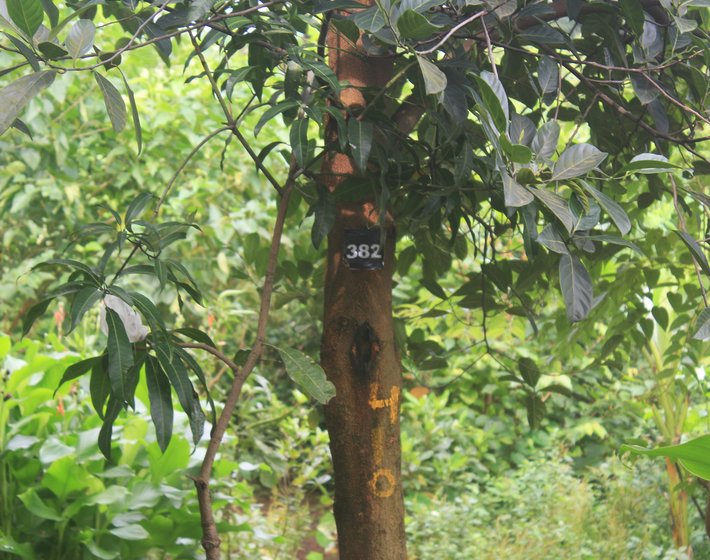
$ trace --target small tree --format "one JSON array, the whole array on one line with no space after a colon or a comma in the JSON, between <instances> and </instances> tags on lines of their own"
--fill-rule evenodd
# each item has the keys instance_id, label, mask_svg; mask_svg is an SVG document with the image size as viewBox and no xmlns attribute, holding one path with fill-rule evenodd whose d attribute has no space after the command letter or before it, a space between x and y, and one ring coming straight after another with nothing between
<instances>
[{"instance_id":1,"label":"small tree","mask_svg":"<svg viewBox=\"0 0 710 560\"><path fill-rule=\"evenodd\" d=\"M570 322L584 321L596 304L586 263L613 258L616 249L630 244L623 236L632 231L632 222L617 198L645 207L655 199L670 196L679 215L679 235L692 254L702 293L710 271L705 253L708 240L696 239L708 214L690 224L681 217L693 200L707 207L707 197L658 172L703 170L708 162L696 149L708 120L705 108L708 81L706 11L702 2L675 4L646 0L595 3L401 0L306 2L224 0L71 2L60 8L53 0L0 0L0 22L8 32L2 46L13 62L1 72L14 78L0 93L0 134L11 128L30 133L21 116L26 104L65 72L91 72L101 92L113 128L119 133L127 124L127 108L117 78L129 101L139 150L141 146L140 110L120 66L122 59L143 48L154 47L168 63L175 42L182 37L193 45L185 64L198 64L223 112L225 122L187 154L186 161L222 132L235 137L273 188L279 201L254 344L242 364L231 361L201 331L168 329L148 296L121 288L127 275L148 273L199 301L200 295L183 265L161 258L162 249L183 236L190 224L158 223L158 213L178 174L165 186L150 221L139 219L152 198L139 195L123 214L115 213L117 235L98 266L66 259L48 262L73 269L69 281L36 305L27 315L25 332L55 296L69 296L73 326L94 303L106 301L107 352L66 370L65 382L91 370L97 388L97 411L103 416L102 449L109 456L111 427L120 410L132 402L137 377L145 371L158 440L163 448L171 436L171 387L190 420L197 442L205 419L188 371L201 381L202 373L188 350L202 349L215 355L235 371L233 385L215 420L203 467L197 481L207 558L219 557L219 542L209 493L212 465L244 382L262 355L282 231L292 190L299 189L314 215L312 238L316 248L328 237L324 327L321 361L328 378L307 357L289 348L280 351L287 368L312 396L325 403L336 479L335 512L342 558L405 558L398 416L402 381L391 310L394 261L404 274L415 258L421 262L424 288L440 299L463 297L480 319L486 343L486 319L494 311L527 315L533 329L537 304L527 295L542 274L558 277ZM242 130L242 115L266 107L254 133L277 116L290 128L290 165L285 182L264 163L274 144L259 150ZM466 236L478 252L480 272L455 293L446 293L437 280L465 250ZM511 238L523 243L505 257L515 262L501 274L499 248ZM648 175L648 190L625 192L625 179L634 174ZM130 333L131 309L133 305L148 324L147 332ZM529 417L534 424L545 404L533 391L528 400ZM233 94L235 86L246 81L254 92L250 102ZM108 47L109 23L118 23L125 37ZM396 257L395 240L406 235L414 249ZM698 335L708 337L708 310L699 315ZM540 376L534 364L523 363L521 376ZM556 257L556 269L547 267L546 252ZM151 265L132 263L142 253ZM506 294L507 304L494 299L493 294ZM115 257L128 244L128 256Z\"/></svg>"}]
</instances>

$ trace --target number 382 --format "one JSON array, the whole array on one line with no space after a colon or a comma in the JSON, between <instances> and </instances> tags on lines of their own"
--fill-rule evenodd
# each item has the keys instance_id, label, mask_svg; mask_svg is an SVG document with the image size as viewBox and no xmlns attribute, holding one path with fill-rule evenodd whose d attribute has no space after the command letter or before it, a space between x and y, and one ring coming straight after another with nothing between
<instances>
[{"instance_id":1,"label":"number 382","mask_svg":"<svg viewBox=\"0 0 710 560\"><path fill-rule=\"evenodd\" d=\"M348 260L357 259L378 259L382 257L380 244L347 244L345 256Z\"/></svg>"}]
</instances>

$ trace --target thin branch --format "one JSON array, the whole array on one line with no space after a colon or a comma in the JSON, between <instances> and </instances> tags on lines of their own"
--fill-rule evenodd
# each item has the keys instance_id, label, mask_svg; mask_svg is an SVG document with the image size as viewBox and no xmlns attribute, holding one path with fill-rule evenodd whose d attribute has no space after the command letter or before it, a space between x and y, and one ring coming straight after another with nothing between
<instances>
[{"instance_id":1,"label":"thin branch","mask_svg":"<svg viewBox=\"0 0 710 560\"><path fill-rule=\"evenodd\" d=\"M237 138L254 162L257 167L264 175L269 182L281 197L285 195L279 183L268 170L242 134L235 123L231 128L232 132Z\"/></svg>"},{"instance_id":2,"label":"thin branch","mask_svg":"<svg viewBox=\"0 0 710 560\"><path fill-rule=\"evenodd\" d=\"M460 29L478 19L483 17L490 12L486 10L483 10L464 20L452 28L431 48L423 50L415 50L415 54L422 55L429 54L437 50L446 43L446 41Z\"/></svg>"},{"instance_id":3,"label":"thin branch","mask_svg":"<svg viewBox=\"0 0 710 560\"><path fill-rule=\"evenodd\" d=\"M488 57L492 68L492 71L496 78L498 78L498 74L493 54L493 50L491 41L487 26L484 20L481 25L486 40L486 44Z\"/></svg>"},{"instance_id":4,"label":"thin branch","mask_svg":"<svg viewBox=\"0 0 710 560\"><path fill-rule=\"evenodd\" d=\"M232 113L231 108L227 103L222 94L219 87L214 78L214 75L210 68L203 54L201 47L197 41L192 31L188 31L188 35L191 41L200 62L211 86L214 94L220 105L230 127L233 127L235 122Z\"/></svg>"},{"instance_id":5,"label":"thin branch","mask_svg":"<svg viewBox=\"0 0 710 560\"><path fill-rule=\"evenodd\" d=\"M215 459L225 433L229 425L244 384L244 383L262 356L278 258L290 194L294 184L294 176L298 168L294 157L292 157L288 180L283 189L283 194L279 202L278 212L274 227L268 261L262 292L255 343L250 352L243 367L235 371L235 375L223 409L212 431L211 436L199 474L194 480L197 492L203 531L202 543L206 553L207 560L218 560L220 556L220 541L212 508L212 498L210 492L210 480Z\"/></svg>"},{"instance_id":6,"label":"thin branch","mask_svg":"<svg viewBox=\"0 0 710 560\"><path fill-rule=\"evenodd\" d=\"M216 348L210 345L202 343L182 342L177 345L187 349L199 349L208 352L220 360L234 372L235 376L239 374L239 366L226 355Z\"/></svg>"}]
</instances>

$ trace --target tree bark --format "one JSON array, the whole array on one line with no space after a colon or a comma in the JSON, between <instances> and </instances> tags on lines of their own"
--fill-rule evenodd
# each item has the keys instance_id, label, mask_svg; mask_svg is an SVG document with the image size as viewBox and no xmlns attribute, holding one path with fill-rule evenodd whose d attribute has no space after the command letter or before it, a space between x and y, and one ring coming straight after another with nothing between
<instances>
[{"instance_id":1,"label":"tree bark","mask_svg":"<svg viewBox=\"0 0 710 560\"><path fill-rule=\"evenodd\" d=\"M401 365L395 345L392 315L392 283L395 237L393 219L388 215L381 221L370 193L364 192L362 202L337 206L334 226L329 235L325 284L324 327L320 360L328 377L336 385L337 395L325 408L334 471L335 487L334 509L341 560L406 560L406 546L401 478L401 450L399 426L399 410L401 390ZM392 75L392 61L388 58L368 58L360 51L361 45L353 45L332 29L327 36L329 64L341 81L346 80L355 87L344 89L339 100L347 110L366 105L361 88L382 88ZM345 230L365 230L378 226L385 231L384 266L379 270L351 270L343 255ZM351 159L343 154L330 152L323 162L324 185L334 192L345 177L358 175ZM333 147L336 131L331 125L327 135Z\"/></svg>"}]
</instances>

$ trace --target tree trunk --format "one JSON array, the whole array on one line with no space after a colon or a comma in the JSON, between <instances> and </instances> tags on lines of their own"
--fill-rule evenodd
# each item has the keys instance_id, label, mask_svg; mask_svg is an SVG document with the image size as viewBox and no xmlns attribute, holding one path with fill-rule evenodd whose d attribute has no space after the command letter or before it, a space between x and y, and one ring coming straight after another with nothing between
<instances>
[{"instance_id":1,"label":"tree trunk","mask_svg":"<svg viewBox=\"0 0 710 560\"><path fill-rule=\"evenodd\" d=\"M321 352L321 361L328 377L336 385L337 395L326 407L326 419L334 468L335 488L334 512L338 531L340 560L406 560L406 546L401 478L401 449L399 427L399 410L401 390L401 367L394 341L392 314L392 282L395 238L393 219L388 215L381 222L370 194L364 191L363 202L338 206L334 225L328 237L327 271L325 281L324 329ZM353 45L330 30L327 39L329 63L340 80L346 80L354 86L343 91L340 100L345 107L352 109L366 104L360 87L382 88L391 76L392 61L387 58L367 58ZM345 260L344 239L347 230L369 230L381 225L385 235L383 268L375 270L353 270ZM323 162L324 185L334 191L344 178L357 174L352 160L343 154L330 153ZM336 131L330 122L328 140L334 140Z\"/></svg>"}]
</instances>

